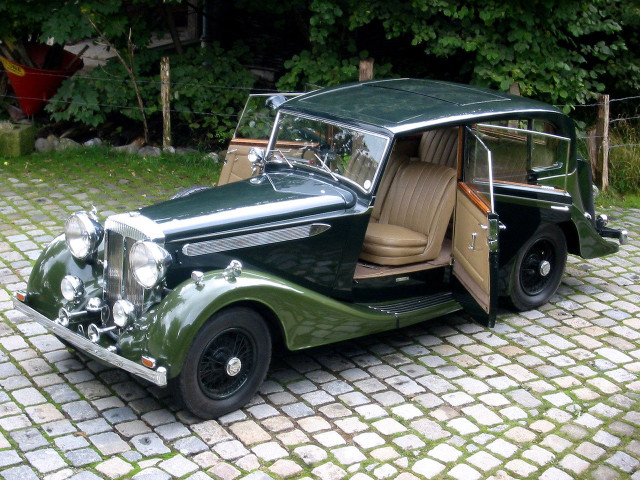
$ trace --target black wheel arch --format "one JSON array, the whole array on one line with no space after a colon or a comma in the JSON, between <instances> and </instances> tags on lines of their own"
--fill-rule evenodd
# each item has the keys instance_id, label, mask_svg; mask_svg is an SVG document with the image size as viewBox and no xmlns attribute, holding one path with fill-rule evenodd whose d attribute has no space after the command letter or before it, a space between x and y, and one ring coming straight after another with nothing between
<instances>
[{"instance_id":1,"label":"black wheel arch","mask_svg":"<svg viewBox=\"0 0 640 480\"><path fill-rule=\"evenodd\" d=\"M274 351L281 351L281 348L286 348L286 336L281 321L275 312L268 306L260 302L253 300L248 300L231 303L217 312L222 312L228 309L239 307L249 308L262 316L269 330L274 348Z\"/></svg>"}]
</instances>

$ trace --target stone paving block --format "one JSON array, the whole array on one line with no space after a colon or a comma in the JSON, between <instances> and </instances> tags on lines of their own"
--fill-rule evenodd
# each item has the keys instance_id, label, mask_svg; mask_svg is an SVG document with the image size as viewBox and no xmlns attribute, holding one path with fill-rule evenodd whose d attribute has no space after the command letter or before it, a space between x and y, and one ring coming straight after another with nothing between
<instances>
[{"instance_id":1,"label":"stone paving block","mask_svg":"<svg viewBox=\"0 0 640 480\"><path fill-rule=\"evenodd\" d=\"M94 468L98 471L109 478L113 479L122 477L126 475L133 469L132 465L117 457L115 457L99 464Z\"/></svg>"},{"instance_id":2,"label":"stone paving block","mask_svg":"<svg viewBox=\"0 0 640 480\"><path fill-rule=\"evenodd\" d=\"M54 449L44 449L25 453L25 456L30 464L40 473L46 473L54 471L66 466L66 463Z\"/></svg>"},{"instance_id":3,"label":"stone paving block","mask_svg":"<svg viewBox=\"0 0 640 480\"><path fill-rule=\"evenodd\" d=\"M282 354L282 366L272 371L250 404L215 421L203 421L178 410L164 391L141 384L126 374L77 357L40 326L12 310L9 293L24 284L36 253L61 230L63 215L99 195L102 213L116 210L131 194L120 189L130 186L116 182L106 191L81 182L69 186L64 194L43 195L47 181L32 182L28 174L10 180L0 175L0 209L10 206L28 212L28 219L15 216L0 223L0 278L9 284L0 294L0 420L6 436L0 438L1 475L8 478L48 476L37 469L13 462L40 451L57 449L58 457L67 461L46 480L60 480L74 474L80 479L116 476L119 468L107 468L116 462L125 470L140 467L137 477L159 480L177 475L200 480L205 471L220 480L299 477L305 469L316 480L336 480L349 476L355 480L379 479L410 480L444 477L465 480L488 477L558 480L588 477L597 480L624 475L639 480L640 442L633 440L640 429L640 416L637 412L640 365L640 290L635 276L640 275L640 246L634 234L617 255L604 259L584 260L571 256L560 289L548 304L529 312L501 312L495 329L489 330L457 314L396 332L319 348L312 353ZM640 232L640 211L612 209L630 231ZM190 463L188 469L164 470L182 459ZM353 453L357 459L339 461L333 452ZM106 454L110 445L125 449L119 454ZM153 441L140 441L150 434ZM430 457L413 456L416 451Z\"/></svg>"}]
</instances>

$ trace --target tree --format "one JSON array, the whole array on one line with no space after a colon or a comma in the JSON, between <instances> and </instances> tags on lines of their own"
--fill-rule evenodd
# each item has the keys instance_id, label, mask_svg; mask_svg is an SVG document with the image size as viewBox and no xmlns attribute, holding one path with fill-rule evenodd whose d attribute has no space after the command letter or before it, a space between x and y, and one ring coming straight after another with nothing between
<instances>
[{"instance_id":1,"label":"tree","mask_svg":"<svg viewBox=\"0 0 640 480\"><path fill-rule=\"evenodd\" d=\"M504 90L517 81L523 94L557 104L570 105L587 102L613 83L631 87L638 84L640 77L637 65L630 62L612 69L618 56L637 60L637 38L638 8L629 1L594 0L590 2L543 0L504 2L472 0L463 3L456 0L414 0L406 2L392 2L376 0L314 0L310 5L310 52L294 57L289 66L292 72L313 61L306 56L345 58L343 45L351 45L363 36L363 32L378 32L397 47L393 56L382 60L393 63L396 73L439 78L446 77ZM375 36L368 35L367 41L375 43ZM403 56L414 61L403 65Z\"/></svg>"}]
</instances>

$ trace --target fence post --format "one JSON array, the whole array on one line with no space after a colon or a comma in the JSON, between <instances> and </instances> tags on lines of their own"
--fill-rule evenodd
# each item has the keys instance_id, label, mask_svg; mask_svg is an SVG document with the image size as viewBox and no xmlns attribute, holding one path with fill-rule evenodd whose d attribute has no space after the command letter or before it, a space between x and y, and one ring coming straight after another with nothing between
<instances>
[{"instance_id":1,"label":"fence post","mask_svg":"<svg viewBox=\"0 0 640 480\"><path fill-rule=\"evenodd\" d=\"M610 99L609 95L600 95L598 99L598 116L596 130L596 135L601 138L600 149L602 156L602 166L601 189L604 193L608 188L609 182L609 168L608 164L609 150L609 132L610 110Z\"/></svg>"},{"instance_id":2,"label":"fence post","mask_svg":"<svg viewBox=\"0 0 640 480\"><path fill-rule=\"evenodd\" d=\"M374 63L374 59L366 59L360 61L359 68L359 81L367 81L373 79Z\"/></svg>"},{"instance_id":3,"label":"fence post","mask_svg":"<svg viewBox=\"0 0 640 480\"><path fill-rule=\"evenodd\" d=\"M171 137L170 105L170 70L169 57L164 56L161 60L160 72L161 80L161 98L163 118L163 147L165 148L170 147L172 142Z\"/></svg>"},{"instance_id":4,"label":"fence post","mask_svg":"<svg viewBox=\"0 0 640 480\"><path fill-rule=\"evenodd\" d=\"M600 95L598 99L598 109L596 125L592 128L586 131L588 152L593 176L594 183L604 191L608 188L609 180L608 158L609 154L609 137L610 99L609 95Z\"/></svg>"}]
</instances>

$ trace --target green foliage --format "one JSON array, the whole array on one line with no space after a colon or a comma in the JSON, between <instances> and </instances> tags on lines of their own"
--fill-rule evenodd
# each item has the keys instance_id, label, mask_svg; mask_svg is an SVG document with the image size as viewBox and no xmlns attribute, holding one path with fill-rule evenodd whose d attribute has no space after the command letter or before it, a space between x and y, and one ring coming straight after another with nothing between
<instances>
[{"instance_id":1,"label":"green foliage","mask_svg":"<svg viewBox=\"0 0 640 480\"><path fill-rule=\"evenodd\" d=\"M204 49L194 47L181 56L175 55L170 57L171 75L171 106L175 125L185 124L192 132L192 137L204 143L223 143L230 138L237 121L237 116L253 83L253 76L243 68L239 61L246 53L244 48L237 47L225 52L218 44ZM109 114L118 113L135 120L141 119L135 95L123 66L112 58L104 67L95 70L86 76L78 75L66 80L46 108L55 120L72 120L95 127L105 122ZM136 71L147 116L161 113L159 66L161 51L143 50L136 55Z\"/></svg>"},{"instance_id":2,"label":"green foliage","mask_svg":"<svg viewBox=\"0 0 640 480\"><path fill-rule=\"evenodd\" d=\"M611 145L609 157L609 163L610 185L615 192L622 195L640 192L640 124L633 125L626 122L616 122L615 126L610 133L610 141Z\"/></svg>"},{"instance_id":3,"label":"green foliage","mask_svg":"<svg viewBox=\"0 0 640 480\"><path fill-rule=\"evenodd\" d=\"M295 56L286 66L289 70L282 82L288 85L305 74L325 86L335 78L354 78L353 70L343 64L345 38L358 36L368 28L382 29L386 38L404 44L407 51L413 47L422 48L425 55L421 62L415 62L403 73L438 78L445 76L503 90L515 82L519 83L523 95L567 106L589 102L612 84L637 88L640 81L640 68L637 61L619 65L617 60L621 55L630 60L638 59L640 8L628 1L595 0L591 2L543 0L524 2L491 2L472 0L462 3L456 0L413 0L409 2L380 2L376 0L314 0L310 5L310 30L311 52ZM431 63L445 66L446 70L428 70ZM314 70L313 59L317 59L321 66ZM378 69L375 76L384 76ZM394 65L402 56L393 59Z\"/></svg>"},{"instance_id":4,"label":"green foliage","mask_svg":"<svg viewBox=\"0 0 640 480\"><path fill-rule=\"evenodd\" d=\"M360 60L368 57L368 51L363 51L358 55L352 55L342 58L334 52L329 51L318 48L311 50L305 50L285 62L285 68L289 70L278 81L277 86L280 91L304 91L313 88L333 86L358 80ZM384 78L390 75L391 69L391 63L375 64L376 76Z\"/></svg>"}]
</instances>

